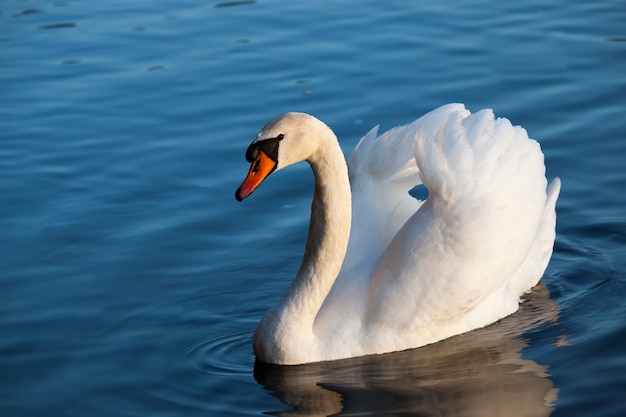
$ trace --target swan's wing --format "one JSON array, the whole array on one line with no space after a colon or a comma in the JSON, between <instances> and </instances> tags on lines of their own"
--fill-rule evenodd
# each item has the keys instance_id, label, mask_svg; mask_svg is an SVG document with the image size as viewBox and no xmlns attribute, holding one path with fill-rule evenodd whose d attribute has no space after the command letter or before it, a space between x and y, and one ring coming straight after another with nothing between
<instances>
[{"instance_id":1,"label":"swan's wing","mask_svg":"<svg viewBox=\"0 0 626 417\"><path fill-rule=\"evenodd\" d=\"M513 308L510 300L480 309L482 314L470 314L486 300L502 290L525 262L542 227L546 206L554 203L558 194L558 182L551 193L551 201L547 200L545 170L543 156L538 143L530 139L523 127L513 127L507 119L495 119L490 109L470 115L465 111L450 113L445 121L432 129L419 129L415 139L415 157L422 181L429 191L428 199L394 237L378 261L370 278L368 293L368 312L371 322L388 328L419 329L427 344L431 334L433 341L487 324L515 311L520 293L515 295ZM519 281L536 282L543 272L544 267L527 273L534 276L517 277ZM552 235L544 233L547 246ZM545 229L555 226L548 219Z\"/></svg>"},{"instance_id":2,"label":"swan's wing","mask_svg":"<svg viewBox=\"0 0 626 417\"><path fill-rule=\"evenodd\" d=\"M348 164L352 195L352 222L350 239L342 268L330 292L316 318L315 324L319 330L326 326L337 326L337 317L344 317L347 323L351 322L350 317L360 320L365 314L367 295L371 272L376 262L405 222L416 212L422 203L409 195L409 190L421 183L419 170L415 161L414 144L416 136L422 131L434 131L446 124L450 116L456 113L469 114L462 104L448 104L432 111L409 124L394 128L377 137L378 127L374 128L362 138L348 158ZM351 303L346 302L346 297L360 301Z\"/></svg>"},{"instance_id":3,"label":"swan's wing","mask_svg":"<svg viewBox=\"0 0 626 417\"><path fill-rule=\"evenodd\" d=\"M359 265L370 269L408 218L416 212L422 202L410 196L409 191L421 183L419 170L415 162L415 155L413 149L416 135L421 131L435 130L455 112L467 112L462 104L448 104L432 111L412 123L394 128L377 137L378 126L374 128L363 137L348 158L348 163L352 193L353 210L350 243L344 263L343 271L348 271ZM370 279L367 274L364 279Z\"/></svg>"}]
</instances>

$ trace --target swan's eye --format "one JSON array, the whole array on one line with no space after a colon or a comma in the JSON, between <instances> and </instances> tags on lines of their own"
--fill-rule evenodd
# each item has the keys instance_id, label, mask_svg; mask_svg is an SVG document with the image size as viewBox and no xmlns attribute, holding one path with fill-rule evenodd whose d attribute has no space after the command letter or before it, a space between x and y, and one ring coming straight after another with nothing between
<instances>
[{"instance_id":1,"label":"swan's eye","mask_svg":"<svg viewBox=\"0 0 626 417\"><path fill-rule=\"evenodd\" d=\"M277 137L278 140L280 141L284 139L284 134L279 134Z\"/></svg>"}]
</instances>

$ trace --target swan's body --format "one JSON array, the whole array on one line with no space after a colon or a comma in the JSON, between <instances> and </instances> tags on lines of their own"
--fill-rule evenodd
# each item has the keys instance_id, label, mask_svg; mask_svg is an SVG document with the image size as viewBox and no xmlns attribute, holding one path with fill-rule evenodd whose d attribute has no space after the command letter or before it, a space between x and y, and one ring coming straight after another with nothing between
<instances>
[{"instance_id":1,"label":"swan's body","mask_svg":"<svg viewBox=\"0 0 626 417\"><path fill-rule=\"evenodd\" d=\"M268 122L248 150L247 159L253 163L248 176L236 194L240 200L250 195L270 172L303 160L309 161L316 178L309 233L301 266L290 288L259 323L253 341L255 355L263 361L279 364L299 364L396 351L426 345L491 323L517 311L521 295L539 282L551 256L555 235L555 205L561 185L557 178L546 188L544 159L538 143L528 137L526 131L504 119L495 120L490 109L471 114L460 104L450 104L437 109L410 124L390 130L376 139L376 128L361 140L346 162L335 135L323 122L303 113L288 113ZM407 192L422 182L430 193L425 201L417 201Z\"/></svg>"}]
</instances>

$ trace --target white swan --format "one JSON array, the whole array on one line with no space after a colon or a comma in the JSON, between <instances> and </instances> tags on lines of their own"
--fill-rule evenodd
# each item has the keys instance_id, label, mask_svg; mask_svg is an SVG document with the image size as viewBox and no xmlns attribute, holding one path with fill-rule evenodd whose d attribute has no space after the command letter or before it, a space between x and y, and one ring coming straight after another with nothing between
<instances>
[{"instance_id":1,"label":"white swan","mask_svg":"<svg viewBox=\"0 0 626 417\"><path fill-rule=\"evenodd\" d=\"M558 177L547 187L543 157L539 144L528 137L526 131L504 119L495 119L490 109L472 114L459 104L450 104L434 110L410 124L392 129L376 139L376 127L361 140L346 162L334 132L318 119L304 113L287 113L268 122L245 153L251 169L235 196L242 201L272 172L306 159L316 176L310 226L302 263L294 281L277 304L267 312L257 327L253 340L254 354L262 361L278 364L300 364L397 351L421 346L486 325L517 311L521 295L539 282L552 253L556 221L555 204L561 187ZM422 182L428 190L428 199L420 202L409 195L409 190Z\"/></svg>"}]
</instances>

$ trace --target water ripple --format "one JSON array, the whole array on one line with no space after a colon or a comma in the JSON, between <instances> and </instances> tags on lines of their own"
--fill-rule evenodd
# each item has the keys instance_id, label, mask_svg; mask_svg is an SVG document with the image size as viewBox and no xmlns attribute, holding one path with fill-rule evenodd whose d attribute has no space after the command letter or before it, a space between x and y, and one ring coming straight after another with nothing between
<instances>
[{"instance_id":1,"label":"water ripple","mask_svg":"<svg viewBox=\"0 0 626 417\"><path fill-rule=\"evenodd\" d=\"M216 8L224 8L240 6L247 5L255 4L257 2L254 0L241 0L239 1L230 1L217 3L213 6Z\"/></svg>"},{"instance_id":2,"label":"water ripple","mask_svg":"<svg viewBox=\"0 0 626 417\"><path fill-rule=\"evenodd\" d=\"M199 340L182 348L183 353L189 366L193 371L198 373L224 376L241 375L249 375L254 359L251 348L252 338L253 333L246 332L221 335Z\"/></svg>"},{"instance_id":3,"label":"water ripple","mask_svg":"<svg viewBox=\"0 0 626 417\"><path fill-rule=\"evenodd\" d=\"M57 29L72 28L76 27L76 24L72 22L66 22L64 23L60 23L43 25L39 27L40 29L45 30Z\"/></svg>"}]
</instances>

